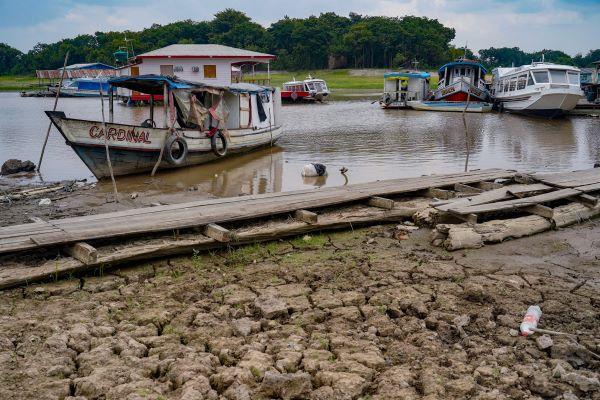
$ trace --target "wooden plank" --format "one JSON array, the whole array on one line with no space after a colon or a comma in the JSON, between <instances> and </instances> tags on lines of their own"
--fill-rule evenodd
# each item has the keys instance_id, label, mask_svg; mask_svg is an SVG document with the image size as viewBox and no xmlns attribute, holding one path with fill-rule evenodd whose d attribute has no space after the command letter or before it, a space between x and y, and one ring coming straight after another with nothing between
<instances>
[{"instance_id":1,"label":"wooden plank","mask_svg":"<svg viewBox=\"0 0 600 400\"><path fill-rule=\"evenodd\" d=\"M599 203L600 198L586 194L579 194L581 195L574 196L572 199L583 204L588 207L592 207L590 208L596 207Z\"/></svg>"},{"instance_id":2,"label":"wooden plank","mask_svg":"<svg viewBox=\"0 0 600 400\"><path fill-rule=\"evenodd\" d=\"M535 178L545 183L564 188L595 184L600 182L600 168L595 168L593 169L583 170L563 173L539 174L534 175Z\"/></svg>"},{"instance_id":3,"label":"wooden plank","mask_svg":"<svg viewBox=\"0 0 600 400\"><path fill-rule=\"evenodd\" d=\"M545 218L552 219L554 216L554 212L552 208L538 204L534 204L536 205L526 206L528 207L523 207L523 210L532 214L540 216Z\"/></svg>"},{"instance_id":4,"label":"wooden plank","mask_svg":"<svg viewBox=\"0 0 600 400\"><path fill-rule=\"evenodd\" d=\"M439 206L434 206L441 211L447 211L451 209L468 206L484 204L513 198L513 194L517 194L532 193L552 190L552 187L542 184L536 184L526 185L518 184L505 186L499 189L495 189L470 197L460 198Z\"/></svg>"},{"instance_id":5,"label":"wooden plank","mask_svg":"<svg viewBox=\"0 0 600 400\"><path fill-rule=\"evenodd\" d=\"M469 194L478 194L484 192L484 190L482 189L467 185L460 183L456 183L454 186L454 190L458 192Z\"/></svg>"},{"instance_id":6,"label":"wooden plank","mask_svg":"<svg viewBox=\"0 0 600 400\"><path fill-rule=\"evenodd\" d=\"M539 203L543 203L568 198L581 193L576 190L567 188L526 198L477 205L458 207L453 207L451 210L459 214L476 214L501 211L512 210L534 205Z\"/></svg>"},{"instance_id":7,"label":"wooden plank","mask_svg":"<svg viewBox=\"0 0 600 400\"><path fill-rule=\"evenodd\" d=\"M203 233L204 235L217 241L225 243L230 241L232 236L231 232L227 229L219 225L215 224L209 224L204 227Z\"/></svg>"},{"instance_id":8,"label":"wooden plank","mask_svg":"<svg viewBox=\"0 0 600 400\"><path fill-rule=\"evenodd\" d=\"M318 214L315 213L307 210L296 210L294 214L294 218L299 220L310 224L314 224L318 222Z\"/></svg>"},{"instance_id":9,"label":"wooden plank","mask_svg":"<svg viewBox=\"0 0 600 400\"><path fill-rule=\"evenodd\" d=\"M481 181L482 182L478 182L477 185L478 187L484 190L490 190L502 188L504 185L500 183L493 182Z\"/></svg>"},{"instance_id":10,"label":"wooden plank","mask_svg":"<svg viewBox=\"0 0 600 400\"><path fill-rule=\"evenodd\" d=\"M585 193L600 191L600 183L594 183L596 184L592 184L580 186L574 188Z\"/></svg>"},{"instance_id":11,"label":"wooden plank","mask_svg":"<svg viewBox=\"0 0 600 400\"><path fill-rule=\"evenodd\" d=\"M155 239L139 244L134 243L120 248L100 248L98 260L95 264L86 265L77 260L70 258L49 261L39 267L21 266L15 266L0 268L0 290L42 280L49 277L53 278L83 271L100 266L109 267L127 262L144 260L161 257L191 253L200 250L206 250L223 247L223 243L202 235L190 234L177 240L165 237ZM392 210L387 210L364 206L351 206L341 211L335 211L320 215L317 224L307 224L301 221L294 221L284 220L267 223L252 227L240 229L235 231L236 240L227 245L240 245L304 234L315 231L339 229L375 224L388 221L401 221L407 217L407 209L412 208L403 206Z\"/></svg>"},{"instance_id":12,"label":"wooden plank","mask_svg":"<svg viewBox=\"0 0 600 400\"><path fill-rule=\"evenodd\" d=\"M315 189L292 192L210 200L122 211L98 215L71 218L50 221L59 231L33 237L27 232L28 224L15 228L23 231L21 243L5 243L0 239L0 253L31 249L38 247L65 243L164 231L246 219L291 212L297 209L316 208L357 201L371 197L414 192L431 187L452 185L456 183L469 183L489 179L506 178L512 176L514 172L495 169L475 172L374 182L340 187ZM11 232L14 227L0 228L0 235ZM122 224L125 219L128 224Z\"/></svg>"},{"instance_id":13,"label":"wooden plank","mask_svg":"<svg viewBox=\"0 0 600 400\"><path fill-rule=\"evenodd\" d=\"M84 242L78 242L71 244L64 247L64 251L72 257L86 265L90 265L97 262L98 254L97 249L90 245Z\"/></svg>"},{"instance_id":14,"label":"wooden plank","mask_svg":"<svg viewBox=\"0 0 600 400\"><path fill-rule=\"evenodd\" d=\"M456 193L453 191L437 188L428 188L425 195L428 197L440 199L444 200L451 199L455 197L456 197Z\"/></svg>"},{"instance_id":15,"label":"wooden plank","mask_svg":"<svg viewBox=\"0 0 600 400\"><path fill-rule=\"evenodd\" d=\"M394 208L394 201L390 199L375 196L370 198L367 203L369 206L381 208L390 210Z\"/></svg>"},{"instance_id":16,"label":"wooden plank","mask_svg":"<svg viewBox=\"0 0 600 400\"><path fill-rule=\"evenodd\" d=\"M450 209L447 213L456 217L466 222L467 222L468 225L472 225L476 224L478 220L478 216L475 214L462 214L456 213L451 210Z\"/></svg>"}]
</instances>

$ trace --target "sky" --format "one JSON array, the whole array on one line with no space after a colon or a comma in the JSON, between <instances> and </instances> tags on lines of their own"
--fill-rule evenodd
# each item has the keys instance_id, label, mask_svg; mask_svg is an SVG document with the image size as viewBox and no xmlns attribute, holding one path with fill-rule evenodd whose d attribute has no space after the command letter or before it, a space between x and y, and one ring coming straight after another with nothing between
<instances>
[{"instance_id":1,"label":"sky","mask_svg":"<svg viewBox=\"0 0 600 400\"><path fill-rule=\"evenodd\" d=\"M26 52L38 43L49 43L80 34L101 31L139 30L155 23L164 24L184 19L201 20L210 20L215 13L226 8L233 8L244 12L257 22L266 27L286 15L293 17L305 17L331 11L344 16L354 12L365 15L402 16L407 15L424 16L437 19L445 25L456 29L456 37L453 43L459 47L467 46L474 50L492 47L519 47L526 51L549 49L561 50L571 55L600 47L600 0L534 0L528 1L506 0L259 0L101 0L0 0L0 41Z\"/></svg>"}]
</instances>

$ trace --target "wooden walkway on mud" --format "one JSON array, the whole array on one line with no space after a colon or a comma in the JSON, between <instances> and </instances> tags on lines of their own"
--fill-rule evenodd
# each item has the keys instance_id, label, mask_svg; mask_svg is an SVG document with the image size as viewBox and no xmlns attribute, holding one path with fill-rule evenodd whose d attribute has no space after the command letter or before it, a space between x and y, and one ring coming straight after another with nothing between
<instances>
[{"instance_id":1,"label":"wooden walkway on mud","mask_svg":"<svg viewBox=\"0 0 600 400\"><path fill-rule=\"evenodd\" d=\"M191 202L25 224L0 228L0 289L48 278L127 262L187 253L198 250L270 240L310 232L409 219L434 228L433 243L451 250L468 247L475 247L571 224L600 214L600 206L593 192L600 191L600 169L554 174L525 175L499 168L462 173L380 181L354 185ZM23 251L40 255L41 261L27 264L18 257Z\"/></svg>"}]
</instances>

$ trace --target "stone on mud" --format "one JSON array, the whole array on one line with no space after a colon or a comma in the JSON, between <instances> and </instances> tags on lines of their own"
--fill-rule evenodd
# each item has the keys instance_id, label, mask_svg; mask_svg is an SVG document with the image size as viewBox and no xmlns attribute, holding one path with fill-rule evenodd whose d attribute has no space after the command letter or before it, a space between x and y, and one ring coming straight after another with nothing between
<instances>
[{"instance_id":1,"label":"stone on mud","mask_svg":"<svg viewBox=\"0 0 600 400\"><path fill-rule=\"evenodd\" d=\"M543 334L545 335L538 336L536 339L536 343L538 347L540 350L544 350L549 348L553 346L554 343L552 338L548 335Z\"/></svg>"},{"instance_id":2,"label":"stone on mud","mask_svg":"<svg viewBox=\"0 0 600 400\"><path fill-rule=\"evenodd\" d=\"M299 399L307 398L312 389L311 376L307 373L303 372L289 373L282 374L274 371L266 371L260 389L261 393L267 396L280 398L284 400Z\"/></svg>"},{"instance_id":3,"label":"stone on mud","mask_svg":"<svg viewBox=\"0 0 600 400\"><path fill-rule=\"evenodd\" d=\"M16 159L10 159L5 161L2 166L0 170L0 175L7 175L14 174L20 172L32 172L35 168L35 164L29 160L23 161Z\"/></svg>"}]
</instances>

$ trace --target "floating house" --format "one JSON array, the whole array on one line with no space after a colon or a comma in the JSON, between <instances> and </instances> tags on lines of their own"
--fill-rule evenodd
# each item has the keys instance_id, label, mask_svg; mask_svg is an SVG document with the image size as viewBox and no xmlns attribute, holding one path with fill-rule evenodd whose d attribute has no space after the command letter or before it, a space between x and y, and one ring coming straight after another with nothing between
<instances>
[{"instance_id":1,"label":"floating house","mask_svg":"<svg viewBox=\"0 0 600 400\"><path fill-rule=\"evenodd\" d=\"M258 64L266 64L268 75L270 75L270 62L276 58L274 55L214 44L175 44L141 54L136 56L133 64L124 66L119 69L119 76L158 75L176 77L183 80L214 85L227 85L241 81L241 66L248 66L253 67ZM144 95L132 92L126 89L120 89L118 95L125 100L140 101L145 101L149 99L148 95Z\"/></svg>"}]
</instances>

